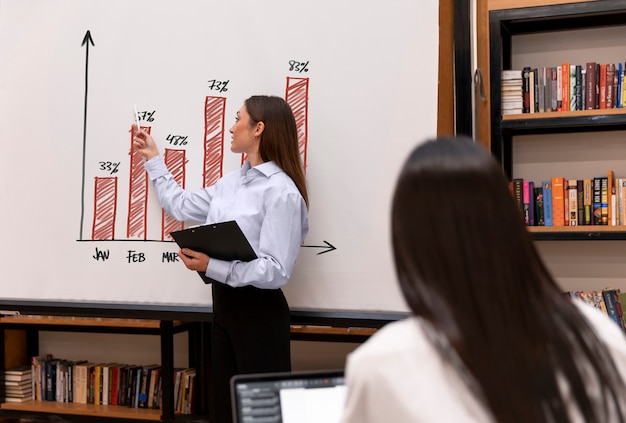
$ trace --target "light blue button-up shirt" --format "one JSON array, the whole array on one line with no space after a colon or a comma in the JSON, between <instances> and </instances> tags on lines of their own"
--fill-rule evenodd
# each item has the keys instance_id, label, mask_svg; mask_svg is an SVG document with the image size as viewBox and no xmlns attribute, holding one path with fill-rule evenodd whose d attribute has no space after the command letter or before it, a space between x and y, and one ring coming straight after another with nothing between
<instances>
[{"instance_id":1,"label":"light blue button-up shirt","mask_svg":"<svg viewBox=\"0 0 626 423\"><path fill-rule=\"evenodd\" d=\"M291 178L272 161L251 167L248 161L239 170L228 173L210 187L191 192L182 189L167 170L163 158L159 155L146 162L145 167L156 189L159 202L168 214L177 220L203 222L207 225L235 219L259 258L250 262L226 261L210 258L206 276L234 287L250 285L266 289L279 288L286 284L293 270L302 243L308 232L308 214L305 202Z\"/></svg>"}]
</instances>

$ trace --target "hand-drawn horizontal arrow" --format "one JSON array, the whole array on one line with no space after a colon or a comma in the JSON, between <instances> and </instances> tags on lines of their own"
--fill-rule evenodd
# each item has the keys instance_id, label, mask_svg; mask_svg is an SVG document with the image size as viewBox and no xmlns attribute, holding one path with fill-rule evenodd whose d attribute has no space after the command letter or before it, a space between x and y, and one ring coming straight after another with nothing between
<instances>
[{"instance_id":1,"label":"hand-drawn horizontal arrow","mask_svg":"<svg viewBox=\"0 0 626 423\"><path fill-rule=\"evenodd\" d=\"M327 249L316 254L318 255L323 254L334 250L337 248L325 240L322 241L327 245L314 246L316 245L303 245L300 247L309 248L325 248Z\"/></svg>"}]
</instances>

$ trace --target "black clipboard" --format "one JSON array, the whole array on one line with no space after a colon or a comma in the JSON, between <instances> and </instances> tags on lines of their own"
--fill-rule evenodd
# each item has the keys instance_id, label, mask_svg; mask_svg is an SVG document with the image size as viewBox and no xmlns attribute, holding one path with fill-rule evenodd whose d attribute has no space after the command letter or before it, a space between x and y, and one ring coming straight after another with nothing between
<instances>
[{"instance_id":1,"label":"black clipboard","mask_svg":"<svg viewBox=\"0 0 626 423\"><path fill-rule=\"evenodd\" d=\"M171 236L181 248L186 248L207 254L209 257L227 261L239 260L242 261L250 261L256 259L257 256L235 220L219 223L211 224L170 232ZM199 271L198 273L206 284L217 282Z\"/></svg>"}]
</instances>

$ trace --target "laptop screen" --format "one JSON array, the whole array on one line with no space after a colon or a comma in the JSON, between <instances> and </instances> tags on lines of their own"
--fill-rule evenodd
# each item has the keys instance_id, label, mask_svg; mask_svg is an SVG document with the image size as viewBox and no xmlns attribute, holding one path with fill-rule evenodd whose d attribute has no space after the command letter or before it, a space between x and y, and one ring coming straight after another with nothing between
<instances>
[{"instance_id":1,"label":"laptop screen","mask_svg":"<svg viewBox=\"0 0 626 423\"><path fill-rule=\"evenodd\" d=\"M233 377L231 381L231 391L234 423L307 423L311 422L340 423L346 394L345 380L343 370L332 371L318 371L239 375Z\"/></svg>"}]
</instances>

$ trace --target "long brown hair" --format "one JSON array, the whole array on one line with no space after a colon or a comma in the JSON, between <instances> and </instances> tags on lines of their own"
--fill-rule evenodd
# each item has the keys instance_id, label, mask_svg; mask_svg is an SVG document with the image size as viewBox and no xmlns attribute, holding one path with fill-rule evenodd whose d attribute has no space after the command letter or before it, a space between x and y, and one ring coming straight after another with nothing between
<instances>
[{"instance_id":1,"label":"long brown hair","mask_svg":"<svg viewBox=\"0 0 626 423\"><path fill-rule=\"evenodd\" d=\"M439 333L443 334L452 350L439 347L452 364L462 362L457 368L468 377L470 388L499 422L569 422L572 416L558 381L563 379L585 422L605 422L616 415L624 422L626 388L607 349L575 306L561 291L543 263L524 225L500 166L487 150L465 137L449 138L428 141L414 149L407 160L398 179L392 205L392 239L397 276L404 295L413 313L427 321ZM598 399L587 386L590 381L598 390Z\"/></svg>"},{"instance_id":2,"label":"long brown hair","mask_svg":"<svg viewBox=\"0 0 626 423\"><path fill-rule=\"evenodd\" d=\"M297 127L293 113L289 105L282 98L275 96L257 96L249 97L244 103L251 120L250 125L252 126L259 122L263 122L265 127L262 133L259 148L259 153L263 161L274 161L294 182L308 207L308 194L302 161L299 153Z\"/></svg>"}]
</instances>

